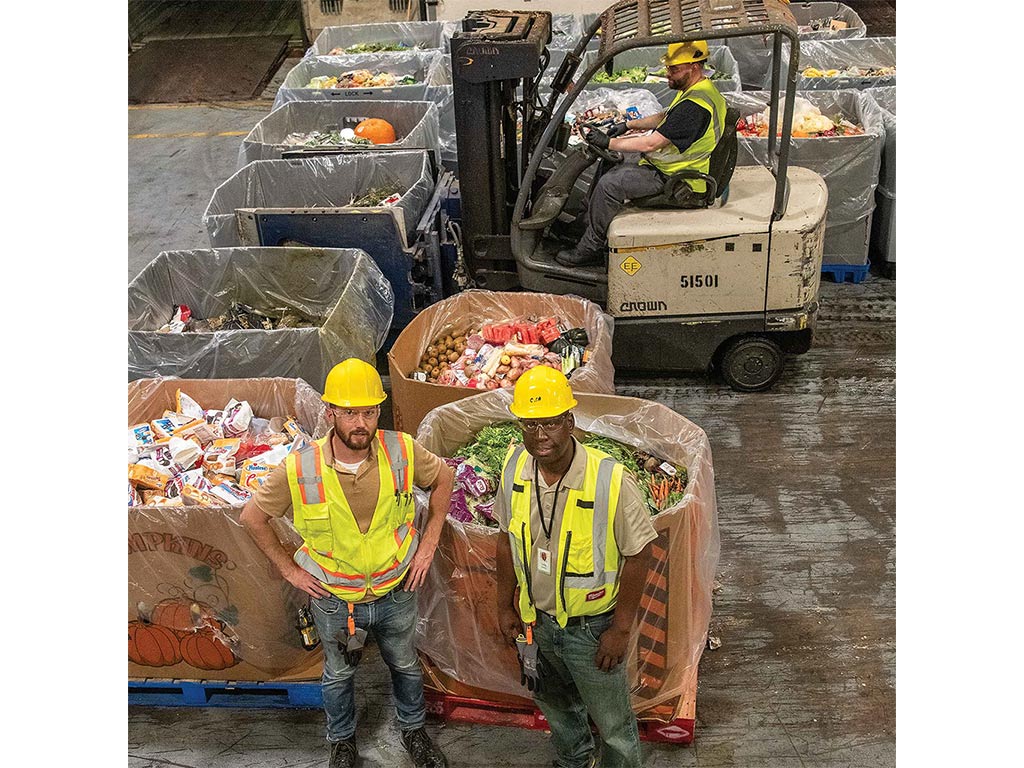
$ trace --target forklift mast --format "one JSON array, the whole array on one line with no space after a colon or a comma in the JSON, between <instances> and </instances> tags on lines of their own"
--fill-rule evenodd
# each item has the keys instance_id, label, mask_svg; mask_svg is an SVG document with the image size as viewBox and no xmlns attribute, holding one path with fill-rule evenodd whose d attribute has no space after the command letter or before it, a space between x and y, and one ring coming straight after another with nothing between
<instances>
[{"instance_id":1,"label":"forklift mast","mask_svg":"<svg viewBox=\"0 0 1024 768\"><path fill-rule=\"evenodd\" d=\"M523 172L530 158L530 147L539 137L537 111L544 111L537 94L540 78L548 63L547 46L551 39L551 14L547 11L472 11L462 20L462 29L453 35L451 44L453 88L462 203L464 249L468 269L478 285L495 291L517 287L519 283L510 237L512 214ZM522 139L517 139L521 125Z\"/></svg>"}]
</instances>

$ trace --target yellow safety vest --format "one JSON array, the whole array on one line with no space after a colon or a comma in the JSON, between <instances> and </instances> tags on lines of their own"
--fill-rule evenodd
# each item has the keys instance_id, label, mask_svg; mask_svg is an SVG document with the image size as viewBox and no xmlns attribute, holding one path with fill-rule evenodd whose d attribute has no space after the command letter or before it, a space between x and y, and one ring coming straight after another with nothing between
<instances>
[{"instance_id":1,"label":"yellow safety vest","mask_svg":"<svg viewBox=\"0 0 1024 768\"><path fill-rule=\"evenodd\" d=\"M412 437L404 433L381 430L377 432L380 490L372 521L366 533L361 532L343 491L334 468L323 464L323 448L330 435L287 457L286 466L293 506L295 527L304 543L292 556L296 563L326 585L329 591L347 602L359 602L368 594L375 598L383 596L400 583L417 549L419 536L413 525L415 510L412 488L414 474Z\"/></svg>"},{"instance_id":2,"label":"yellow safety vest","mask_svg":"<svg viewBox=\"0 0 1024 768\"><path fill-rule=\"evenodd\" d=\"M582 490L568 489L559 538L559 558L555 564L556 594L556 619L563 628L570 617L601 614L614 609L619 583L619 572L622 560L614 535L614 522L624 467L607 454L591 447L582 446L586 452L587 462ZM524 445L512 447L506 459L499 488L510 511L509 533L514 567L519 586L519 610L521 619L528 624L536 621L536 609L533 603L529 567L532 555L531 504L533 482L520 477L528 456Z\"/></svg>"},{"instance_id":3,"label":"yellow safety vest","mask_svg":"<svg viewBox=\"0 0 1024 768\"><path fill-rule=\"evenodd\" d=\"M709 111L711 115L709 125L702 136L681 153L672 143L661 149L646 153L639 163L652 165L664 174L670 176L683 170L691 169L707 174L709 171L711 154L724 132L727 106L724 99L711 81L705 77L686 91L678 93L669 108L669 112L684 100L691 101ZM686 179L687 183L698 193L704 193L708 187L703 179ZM668 113L658 126L659 129L668 118Z\"/></svg>"}]
</instances>

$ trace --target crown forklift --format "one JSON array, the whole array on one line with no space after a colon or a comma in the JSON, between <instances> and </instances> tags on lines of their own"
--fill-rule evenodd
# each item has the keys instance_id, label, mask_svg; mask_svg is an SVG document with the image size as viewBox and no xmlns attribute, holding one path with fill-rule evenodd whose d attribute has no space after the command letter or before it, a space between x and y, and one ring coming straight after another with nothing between
<instances>
[{"instance_id":1,"label":"crown forklift","mask_svg":"<svg viewBox=\"0 0 1024 768\"><path fill-rule=\"evenodd\" d=\"M451 43L466 268L478 287L580 295L602 304L615 319L614 363L618 369L648 372L718 371L736 391L768 390L782 374L785 353L798 354L809 350L817 313L827 197L824 179L809 169L787 166L799 59L798 25L784 0L622 0L601 13L562 61L543 100L542 77L550 59L550 12L480 11L469 13ZM710 41L744 35L772 36L773 56L767 166L736 166L735 109L727 115L727 129L712 157L706 193L698 208L673 208L667 194L632 202L610 223L607 266L565 267L553 259L574 218L570 201L580 196L578 180L596 161L598 174L622 155L582 142L569 149L566 115L598 70L612 71L614 57L630 49L703 39ZM780 72L784 41L792 52L784 83ZM586 51L594 39L600 40L596 52Z\"/></svg>"}]
</instances>

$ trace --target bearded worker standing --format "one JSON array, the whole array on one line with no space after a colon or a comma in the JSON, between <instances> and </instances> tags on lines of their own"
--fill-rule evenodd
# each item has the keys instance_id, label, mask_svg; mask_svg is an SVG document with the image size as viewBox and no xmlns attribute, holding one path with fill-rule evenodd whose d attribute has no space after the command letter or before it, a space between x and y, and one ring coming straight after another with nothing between
<instances>
[{"instance_id":1,"label":"bearded worker standing","mask_svg":"<svg viewBox=\"0 0 1024 768\"><path fill-rule=\"evenodd\" d=\"M577 405L567 378L560 372L540 365L524 373L515 384L511 409L523 429L523 444L511 447L503 468L495 508L502 532L497 545L497 588L499 628L519 652L524 679L548 721L557 753L556 768L639 768L642 764L637 721L631 708L625 658L650 562L651 542L657 537L641 492L623 465L602 451L582 444L573 435L575 423L571 409ZM600 731L602 753L599 760L587 715Z\"/></svg>"},{"instance_id":2,"label":"bearded worker standing","mask_svg":"<svg viewBox=\"0 0 1024 768\"><path fill-rule=\"evenodd\" d=\"M444 768L448 762L424 729L426 713L422 674L414 643L417 614L417 591L430 567L448 511L453 485L452 469L407 434L377 429L381 402L386 398L378 372L364 361L352 357L333 367L325 382L326 416L333 426L326 436L285 459L243 509L241 519L250 535L286 580L311 596L312 614L324 649L323 698L327 719L327 740L331 745L330 768L351 768L357 764L354 676L367 631L372 632L392 678L392 689L401 739L417 768ZM303 545L291 556L282 547L268 521L291 512ZM432 490L423 533L414 526L413 485Z\"/></svg>"}]
</instances>

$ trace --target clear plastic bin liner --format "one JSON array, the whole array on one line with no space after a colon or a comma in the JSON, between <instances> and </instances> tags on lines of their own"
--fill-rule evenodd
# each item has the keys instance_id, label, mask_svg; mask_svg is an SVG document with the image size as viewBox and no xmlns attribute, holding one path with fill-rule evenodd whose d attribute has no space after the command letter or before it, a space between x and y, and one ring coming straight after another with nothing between
<instances>
[{"instance_id":1,"label":"clear plastic bin liner","mask_svg":"<svg viewBox=\"0 0 1024 768\"><path fill-rule=\"evenodd\" d=\"M871 89L867 94L880 106L885 131L885 142L883 151L879 187L883 193L894 197L896 189L896 86Z\"/></svg>"},{"instance_id":2,"label":"clear plastic bin liner","mask_svg":"<svg viewBox=\"0 0 1024 768\"><path fill-rule=\"evenodd\" d=\"M712 590L720 549L711 447L703 429L663 405L635 398L577 393L578 406L573 410L578 428L636 446L687 467L689 479L685 498L652 519L659 534L653 545L655 560L647 580L647 591L660 582L662 600L642 601L638 616L644 643L631 646L626 662L632 684L632 705L639 714L662 707L660 718L693 717L698 663L705 645L712 605ZM432 568L420 596L420 621L417 627L417 645L442 672L465 684L504 694L529 696L521 684L515 652L497 630L495 558L499 529L455 522L449 517ZM496 390L435 408L423 421L416 436L428 450L451 458L485 426L510 419L511 392Z\"/></svg>"},{"instance_id":3,"label":"clear plastic bin liner","mask_svg":"<svg viewBox=\"0 0 1024 768\"><path fill-rule=\"evenodd\" d=\"M281 248L257 247L162 252L128 285L128 379L173 375L185 378L241 378L261 376L300 377L319 389L333 364L355 356L372 363L387 334L393 316L394 298L390 285L369 255L357 249ZM175 304L186 304L197 319L209 319L226 312L235 300L259 310L290 310L316 323L310 328L223 330L211 332L160 333L156 330L169 321Z\"/></svg>"},{"instance_id":4,"label":"clear plastic bin liner","mask_svg":"<svg viewBox=\"0 0 1024 768\"><path fill-rule=\"evenodd\" d=\"M718 46L709 48L708 67L716 72L727 77L712 80L719 92L737 91L741 90L741 82L737 62L727 47ZM662 67L661 57L666 53L663 47L649 47L628 50L612 59L613 71L642 66L647 67ZM666 107L678 93L666 83L599 83L592 80L587 87L597 87L626 88L643 87L655 94Z\"/></svg>"},{"instance_id":5,"label":"clear plastic bin liner","mask_svg":"<svg viewBox=\"0 0 1024 768\"><path fill-rule=\"evenodd\" d=\"M406 22L359 24L327 27L323 29L305 55L304 59L330 56L333 49L340 48L347 48L360 44L396 44L404 46L410 50L437 50L443 48L445 40L443 34L445 23L438 21L414 21ZM346 52L341 55L369 55Z\"/></svg>"},{"instance_id":6,"label":"clear plastic bin liner","mask_svg":"<svg viewBox=\"0 0 1024 768\"><path fill-rule=\"evenodd\" d=\"M841 70L853 66L871 70L896 66L896 37L883 38L865 38L829 41L825 40L801 42L799 70L797 80L797 90L823 90L868 89L886 86L896 86L896 74L881 76L853 76L807 77L802 74L809 66L823 71L831 69ZM784 67L788 67L788 58L784 55Z\"/></svg>"},{"instance_id":7,"label":"clear plastic bin liner","mask_svg":"<svg viewBox=\"0 0 1024 768\"><path fill-rule=\"evenodd\" d=\"M402 149L424 149L440 152L438 108L432 101L416 101L410 102L358 100L354 101L311 101L289 102L276 109L257 123L243 141L239 151L239 168L258 160L279 160L283 152L300 148L283 145L285 138L293 133L308 133L314 131L352 127L364 118L378 118L386 120L394 127L397 140L380 150L373 146L353 148L347 151L369 152Z\"/></svg>"},{"instance_id":8,"label":"clear plastic bin liner","mask_svg":"<svg viewBox=\"0 0 1024 768\"><path fill-rule=\"evenodd\" d=\"M841 3L831 2L811 2L807 3L790 3L789 8L800 26L809 26L813 21L829 18L846 23L846 28L837 30L825 29L800 31L801 52L805 41L822 40L839 40L865 37L867 32L866 24L853 9ZM772 35L762 36L749 36L729 38L727 44L737 61L744 87L750 89L770 89L772 50ZM788 43L784 40L784 50L788 49Z\"/></svg>"},{"instance_id":9,"label":"clear plastic bin liner","mask_svg":"<svg viewBox=\"0 0 1024 768\"><path fill-rule=\"evenodd\" d=\"M297 209L350 207L355 199L376 188L398 188L402 198L391 208L400 212L408 245L432 195L434 186L427 154L421 151L324 156L285 160L257 161L249 164L237 172L216 189L204 215L204 222L213 248L241 245L236 213L237 209L264 208L288 208Z\"/></svg>"},{"instance_id":10,"label":"clear plastic bin liner","mask_svg":"<svg viewBox=\"0 0 1024 768\"><path fill-rule=\"evenodd\" d=\"M276 95L274 109L290 101L369 99L382 100L415 101L423 100L432 69L436 65L440 55L439 51L427 51L366 54L304 59L287 74ZM410 76L416 81L411 84L388 87L321 89L306 87L313 77L328 76L337 76L346 71L361 70L389 72L399 78Z\"/></svg>"},{"instance_id":11,"label":"clear plastic bin liner","mask_svg":"<svg viewBox=\"0 0 1024 768\"><path fill-rule=\"evenodd\" d=\"M789 165L809 168L822 175L828 188L827 230L838 226L865 221L874 208L874 192L878 181L881 152L885 134L881 110L875 101L860 91L810 91L799 93L799 98L805 98L827 116L841 115L864 129L863 135L792 139L789 160ZM767 165L768 138L738 136L739 148L737 165ZM725 94L726 104L738 108L742 117L765 110L770 100L770 93L749 91ZM785 104L780 99L780 108ZM828 257L826 243L826 264Z\"/></svg>"},{"instance_id":12,"label":"clear plastic bin liner","mask_svg":"<svg viewBox=\"0 0 1024 768\"><path fill-rule=\"evenodd\" d=\"M451 56L447 54L439 57L436 65L432 70L425 98L438 106L439 114L439 134L443 163L449 168L457 167L457 148Z\"/></svg>"}]
</instances>

